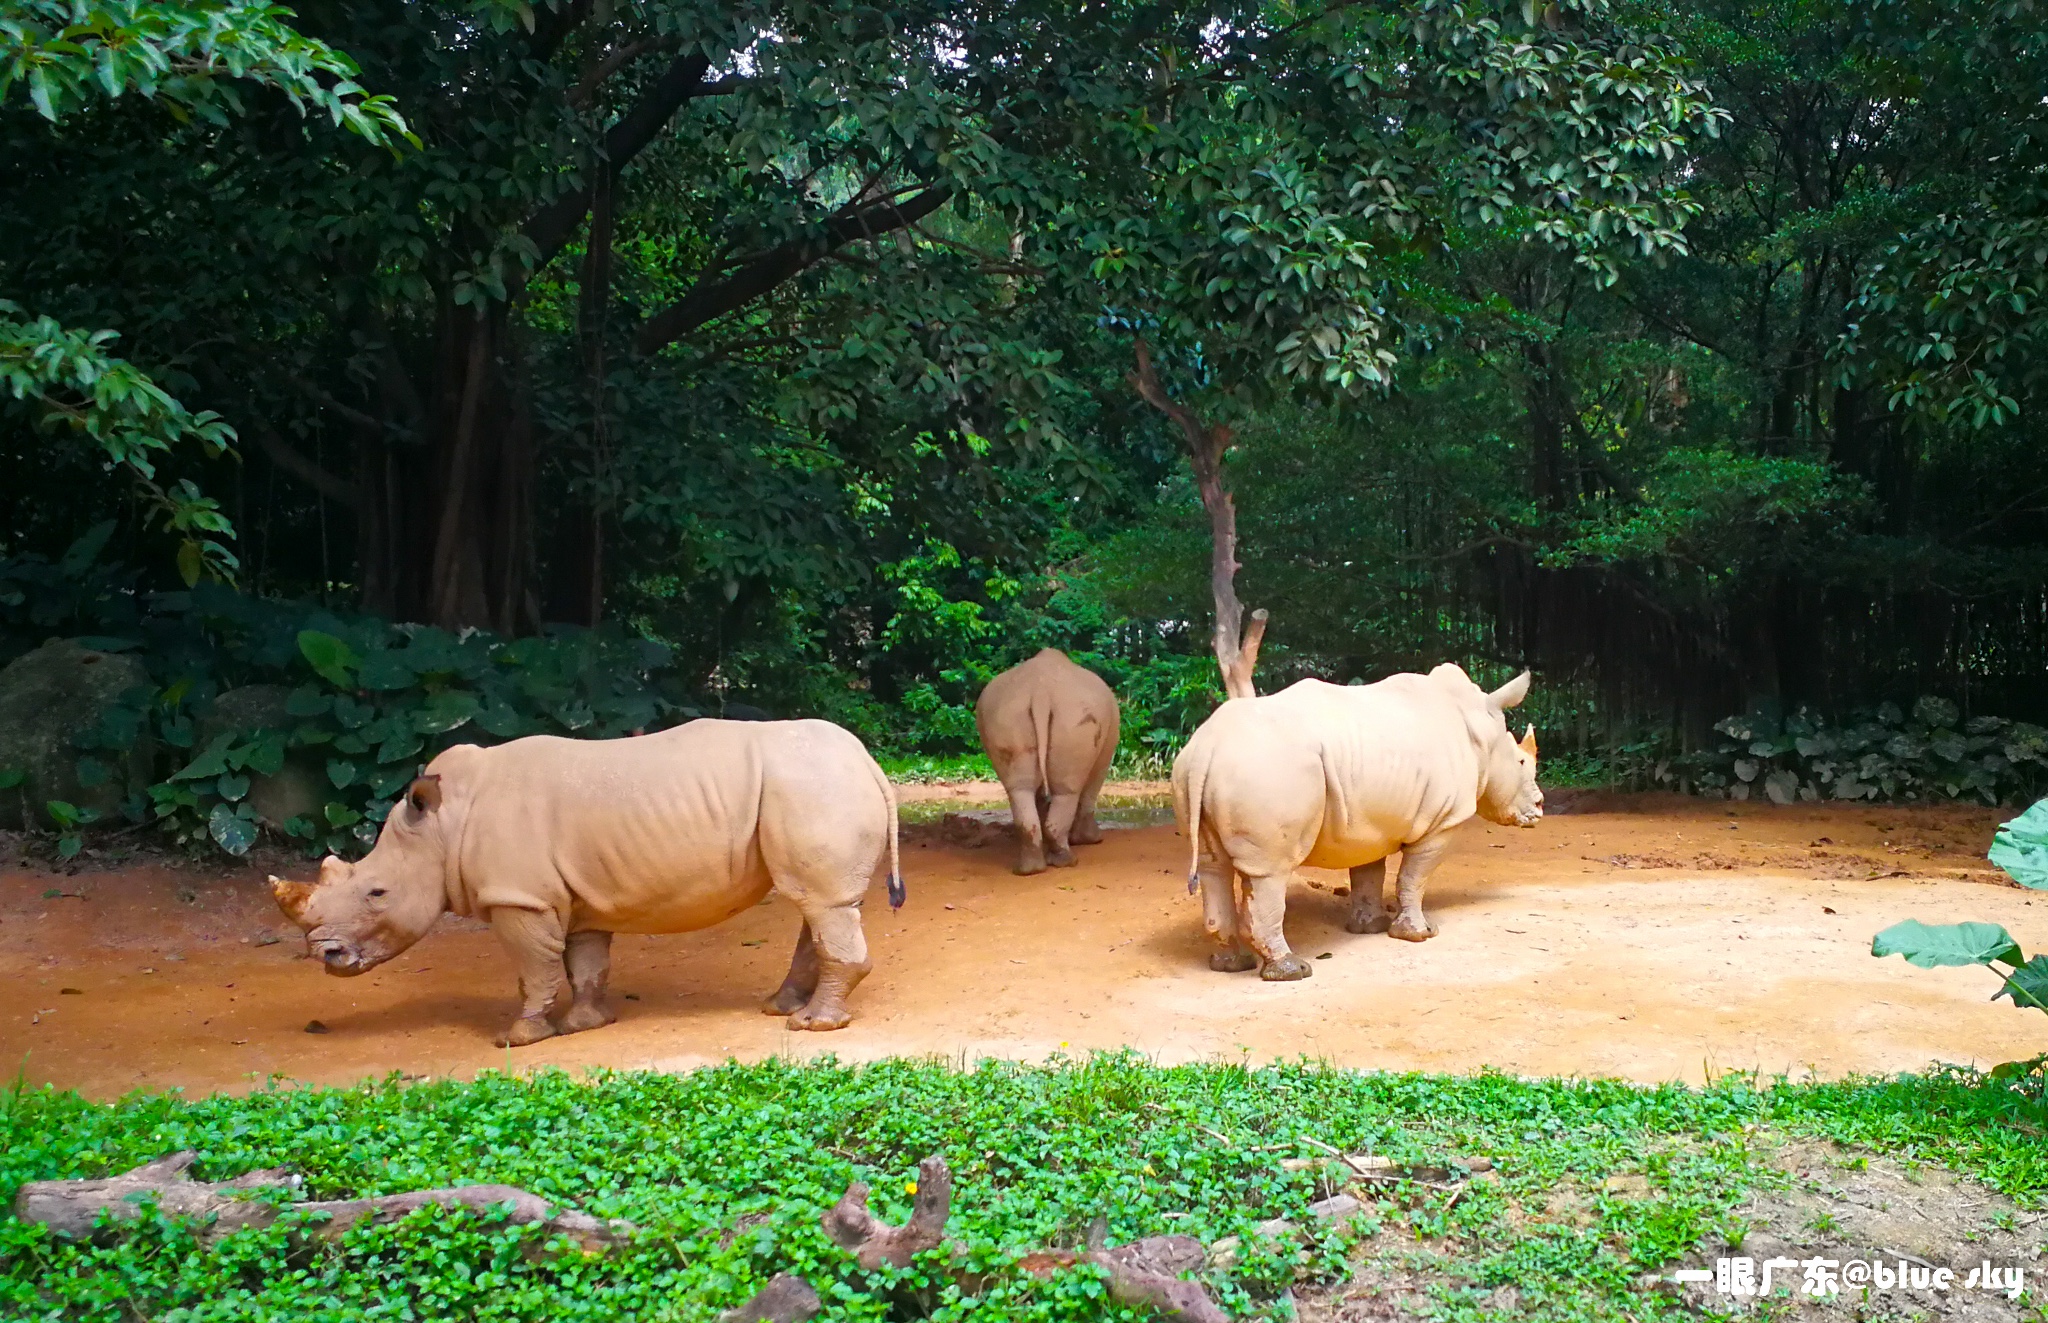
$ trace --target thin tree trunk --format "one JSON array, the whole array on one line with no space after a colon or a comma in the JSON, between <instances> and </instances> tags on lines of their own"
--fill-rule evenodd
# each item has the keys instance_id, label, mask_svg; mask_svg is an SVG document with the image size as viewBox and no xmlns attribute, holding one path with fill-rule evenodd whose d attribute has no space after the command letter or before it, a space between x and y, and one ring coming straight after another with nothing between
<instances>
[{"instance_id":1,"label":"thin tree trunk","mask_svg":"<svg viewBox=\"0 0 2048 1323\"><path fill-rule=\"evenodd\" d=\"M1173 419L1182 432L1212 533L1211 588L1215 612L1213 646L1228 697L1255 697L1253 674L1269 614L1263 609L1252 612L1248 626L1235 587L1237 536L1234 502L1222 479L1221 464L1233 434L1226 425L1207 426L1189 409L1172 401L1158 380L1147 344L1141 338L1135 345L1136 369L1129 378L1141 397Z\"/></svg>"}]
</instances>

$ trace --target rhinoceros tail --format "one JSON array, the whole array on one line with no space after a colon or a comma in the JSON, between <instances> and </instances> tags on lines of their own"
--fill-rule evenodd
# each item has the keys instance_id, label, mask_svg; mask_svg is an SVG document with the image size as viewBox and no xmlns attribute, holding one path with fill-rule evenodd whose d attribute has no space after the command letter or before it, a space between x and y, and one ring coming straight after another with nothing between
<instances>
[{"instance_id":1,"label":"rhinoceros tail","mask_svg":"<svg viewBox=\"0 0 2048 1323\"><path fill-rule=\"evenodd\" d=\"M872 763L888 809L888 873L886 883L887 896L892 909L901 909L907 898L907 888L900 871L898 806L892 785L877 764Z\"/></svg>"},{"instance_id":2,"label":"rhinoceros tail","mask_svg":"<svg viewBox=\"0 0 2048 1323\"><path fill-rule=\"evenodd\" d=\"M1029 714L1032 724L1034 736L1038 784L1041 792L1049 796L1052 790L1048 769L1053 713L1051 696L1041 693L1034 693L1029 703Z\"/></svg>"},{"instance_id":3,"label":"rhinoceros tail","mask_svg":"<svg viewBox=\"0 0 2048 1323\"><path fill-rule=\"evenodd\" d=\"M1189 895L1195 895L1199 888L1200 830L1203 798L1209 759L1199 755L1190 765L1188 783L1188 830L1191 854L1188 887Z\"/></svg>"}]
</instances>

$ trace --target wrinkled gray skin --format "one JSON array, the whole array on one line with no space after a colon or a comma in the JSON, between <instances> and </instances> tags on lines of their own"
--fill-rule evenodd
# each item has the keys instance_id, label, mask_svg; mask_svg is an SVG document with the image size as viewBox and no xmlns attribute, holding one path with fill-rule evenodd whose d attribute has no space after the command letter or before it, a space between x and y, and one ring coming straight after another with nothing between
<instances>
[{"instance_id":1,"label":"wrinkled gray skin","mask_svg":"<svg viewBox=\"0 0 2048 1323\"><path fill-rule=\"evenodd\" d=\"M1283 931L1287 886L1300 866L1348 870L1352 881L1348 930L1422 942L1438 932L1423 910L1424 885L1461 825L1476 815L1504 825L1533 827L1543 816L1533 727L1518 743L1508 731L1504 712L1522 702L1530 685L1527 673L1492 693L1481 690L1458 666L1446 664L1427 674L1397 675L1368 686L1339 686L1307 679L1275 695L1228 700L1193 735L1172 769L1176 814L1193 852L1189 889L1203 891L1206 929L1220 947L1210 966L1224 973L1258 968L1267 981L1307 978L1313 968L1290 950ZM1398 851L1402 860L1394 910L1383 907L1385 859Z\"/></svg>"},{"instance_id":2,"label":"wrinkled gray skin","mask_svg":"<svg viewBox=\"0 0 2048 1323\"><path fill-rule=\"evenodd\" d=\"M892 903L901 904L894 794L878 766L852 734L821 721L755 722L704 720L646 737L604 741L532 737L487 749L461 745L438 756L389 815L372 853L356 864L328 857L315 885L272 878L276 898L331 975L358 975L404 952L447 911L488 920L518 965L523 1010L501 1041L512 1047L612 1022L604 997L612 932L675 933L711 927L757 904L773 889L793 902L804 920L787 979L764 1008L799 1029L835 1029L850 1021L846 997L870 970L859 910L874 874L886 869ZM549 1020L566 983L571 999L558 1024Z\"/></svg>"}]
</instances>

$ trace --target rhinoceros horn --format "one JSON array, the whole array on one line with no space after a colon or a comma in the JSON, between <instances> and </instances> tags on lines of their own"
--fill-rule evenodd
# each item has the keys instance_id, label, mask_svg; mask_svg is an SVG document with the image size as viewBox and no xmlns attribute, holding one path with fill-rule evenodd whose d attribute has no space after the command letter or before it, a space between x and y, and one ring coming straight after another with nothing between
<instances>
[{"instance_id":1,"label":"rhinoceros horn","mask_svg":"<svg viewBox=\"0 0 2048 1323\"><path fill-rule=\"evenodd\" d=\"M290 881L271 875L269 879L273 894L281 910L295 923L301 922L301 916L314 891L314 884Z\"/></svg>"}]
</instances>

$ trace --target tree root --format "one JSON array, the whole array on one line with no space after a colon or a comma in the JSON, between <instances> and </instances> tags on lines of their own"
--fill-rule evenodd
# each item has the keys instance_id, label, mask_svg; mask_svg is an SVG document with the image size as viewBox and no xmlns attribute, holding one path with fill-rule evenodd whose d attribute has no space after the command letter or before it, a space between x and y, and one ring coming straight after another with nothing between
<instances>
[{"instance_id":1,"label":"tree root","mask_svg":"<svg viewBox=\"0 0 2048 1323\"><path fill-rule=\"evenodd\" d=\"M746 1304L720 1314L719 1323L803 1323L822 1310L822 1302L808 1283L792 1274L782 1274L773 1279Z\"/></svg>"},{"instance_id":2,"label":"tree root","mask_svg":"<svg viewBox=\"0 0 2048 1323\"><path fill-rule=\"evenodd\" d=\"M332 1240L364 1222L387 1223L427 1205L465 1208L481 1212L509 1204L509 1223L541 1226L572 1239L585 1253L600 1253L622 1246L635 1230L630 1222L601 1220L573 1210L560 1209L530 1192L504 1185L451 1187L348 1200L285 1202L256 1197L265 1193L292 1193L301 1187L300 1179L283 1169L260 1169L225 1182L196 1182L187 1173L198 1155L190 1150L176 1153L106 1179L35 1181L22 1185L13 1204L17 1218L47 1226L59 1234L82 1239L94 1235L103 1217L120 1223L137 1219L146 1200L166 1214L205 1220L200 1239L208 1244L243 1228L269 1226L286 1213L310 1215L319 1221L297 1228L302 1235Z\"/></svg>"}]
</instances>

